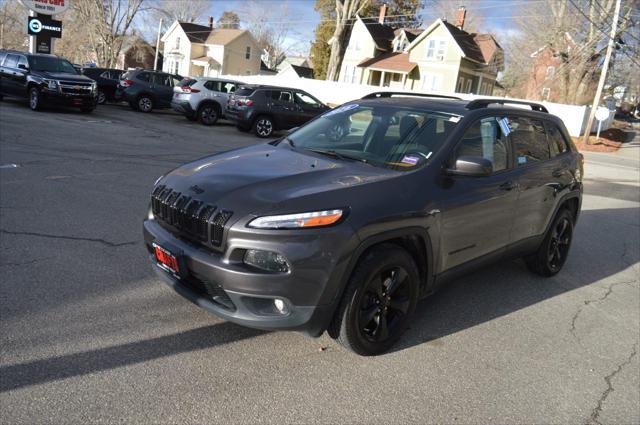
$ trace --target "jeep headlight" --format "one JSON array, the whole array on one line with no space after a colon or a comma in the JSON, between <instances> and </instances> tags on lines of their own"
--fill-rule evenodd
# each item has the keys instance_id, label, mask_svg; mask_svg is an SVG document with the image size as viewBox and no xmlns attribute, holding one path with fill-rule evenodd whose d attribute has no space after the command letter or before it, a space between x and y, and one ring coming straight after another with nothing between
<instances>
[{"instance_id":1,"label":"jeep headlight","mask_svg":"<svg viewBox=\"0 0 640 425\"><path fill-rule=\"evenodd\" d=\"M270 229L285 229L308 228L329 226L338 222L343 216L345 212L341 209L328 210L290 214L259 217L251 221L248 226L253 228Z\"/></svg>"},{"instance_id":2,"label":"jeep headlight","mask_svg":"<svg viewBox=\"0 0 640 425\"><path fill-rule=\"evenodd\" d=\"M45 79L44 81L47 85L47 88L50 90L54 91L58 89L58 81L56 80Z\"/></svg>"}]
</instances>

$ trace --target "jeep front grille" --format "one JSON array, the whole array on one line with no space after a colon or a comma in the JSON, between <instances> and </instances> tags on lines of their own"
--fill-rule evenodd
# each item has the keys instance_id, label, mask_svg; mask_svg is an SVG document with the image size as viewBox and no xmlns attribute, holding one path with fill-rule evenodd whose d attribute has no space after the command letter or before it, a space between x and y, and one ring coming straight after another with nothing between
<instances>
[{"instance_id":1,"label":"jeep front grille","mask_svg":"<svg viewBox=\"0 0 640 425\"><path fill-rule=\"evenodd\" d=\"M159 185L153 190L151 198L152 211L155 218L175 228L182 234L218 248L222 245L224 233L224 227L232 215L232 211L220 210L215 206L208 204L176 191L163 185Z\"/></svg>"}]
</instances>

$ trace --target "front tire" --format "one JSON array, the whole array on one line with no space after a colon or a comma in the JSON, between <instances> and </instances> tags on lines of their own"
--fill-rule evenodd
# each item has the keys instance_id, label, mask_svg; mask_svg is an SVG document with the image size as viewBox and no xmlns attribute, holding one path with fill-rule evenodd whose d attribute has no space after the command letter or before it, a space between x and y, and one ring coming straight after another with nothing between
<instances>
[{"instance_id":1,"label":"front tire","mask_svg":"<svg viewBox=\"0 0 640 425\"><path fill-rule=\"evenodd\" d=\"M205 104L198 108L197 116L200 123L207 126L211 126L215 124L219 118L219 114L217 108L212 104Z\"/></svg>"},{"instance_id":2,"label":"front tire","mask_svg":"<svg viewBox=\"0 0 640 425\"><path fill-rule=\"evenodd\" d=\"M273 133L274 129L274 124L272 118L263 115L258 117L257 118L254 123L254 130L255 134L259 137L264 138L270 137Z\"/></svg>"},{"instance_id":3,"label":"front tire","mask_svg":"<svg viewBox=\"0 0 640 425\"><path fill-rule=\"evenodd\" d=\"M550 277L558 273L564 265L567 259L573 235L574 221L572 214L568 210L563 208L557 215L553 221L542 243L535 254L525 257L525 262L530 271L545 277Z\"/></svg>"},{"instance_id":4,"label":"front tire","mask_svg":"<svg viewBox=\"0 0 640 425\"><path fill-rule=\"evenodd\" d=\"M380 354L390 349L402 335L407 327L417 304L419 289L419 274L415 263L410 255L403 248L390 244L383 244L372 249L356 267L350 279L332 325L334 329L329 333L336 335L339 343L349 350L364 356Z\"/></svg>"},{"instance_id":5,"label":"front tire","mask_svg":"<svg viewBox=\"0 0 640 425\"><path fill-rule=\"evenodd\" d=\"M153 101L150 97L146 95L142 95L137 99L137 103L136 105L138 110L145 113L148 113L152 111L154 106Z\"/></svg>"},{"instance_id":6,"label":"front tire","mask_svg":"<svg viewBox=\"0 0 640 425\"><path fill-rule=\"evenodd\" d=\"M31 87L29 90L29 106L31 110L36 111L40 110L41 108L41 104L40 95L39 91L37 87Z\"/></svg>"}]
</instances>

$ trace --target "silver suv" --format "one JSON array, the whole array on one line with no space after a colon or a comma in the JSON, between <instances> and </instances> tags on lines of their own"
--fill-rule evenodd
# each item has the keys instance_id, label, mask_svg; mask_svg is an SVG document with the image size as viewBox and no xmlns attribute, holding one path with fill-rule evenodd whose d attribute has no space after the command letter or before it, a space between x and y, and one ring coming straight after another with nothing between
<instances>
[{"instance_id":1,"label":"silver suv","mask_svg":"<svg viewBox=\"0 0 640 425\"><path fill-rule=\"evenodd\" d=\"M204 125L212 125L216 123L219 118L223 117L229 95L235 92L236 88L242 83L237 81L214 78L197 77L193 78L185 78L179 86L174 87L174 92L171 105L174 110L185 115L189 119L195 121L197 120Z\"/></svg>"}]
</instances>

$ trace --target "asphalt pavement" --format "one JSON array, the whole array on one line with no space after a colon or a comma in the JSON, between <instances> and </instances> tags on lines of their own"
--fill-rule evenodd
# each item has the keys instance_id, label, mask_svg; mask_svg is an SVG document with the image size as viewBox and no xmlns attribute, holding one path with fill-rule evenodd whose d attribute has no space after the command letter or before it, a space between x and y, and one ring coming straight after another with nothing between
<instances>
[{"instance_id":1,"label":"asphalt pavement","mask_svg":"<svg viewBox=\"0 0 640 425\"><path fill-rule=\"evenodd\" d=\"M640 423L640 147L621 155L586 154L586 192L572 250L564 271L548 280L529 273L520 261L497 264L452 283L419 305L415 322L394 351L375 358L362 358L344 351L326 335L316 340L297 333L256 331L222 321L182 299L153 277L142 241L141 223L154 179L175 166L209 154L261 142L225 123L208 128L165 110L144 115L116 105L102 106L89 116L70 111L32 112L23 104L6 99L0 103L0 418L1 424L189 423Z\"/></svg>"}]
</instances>

